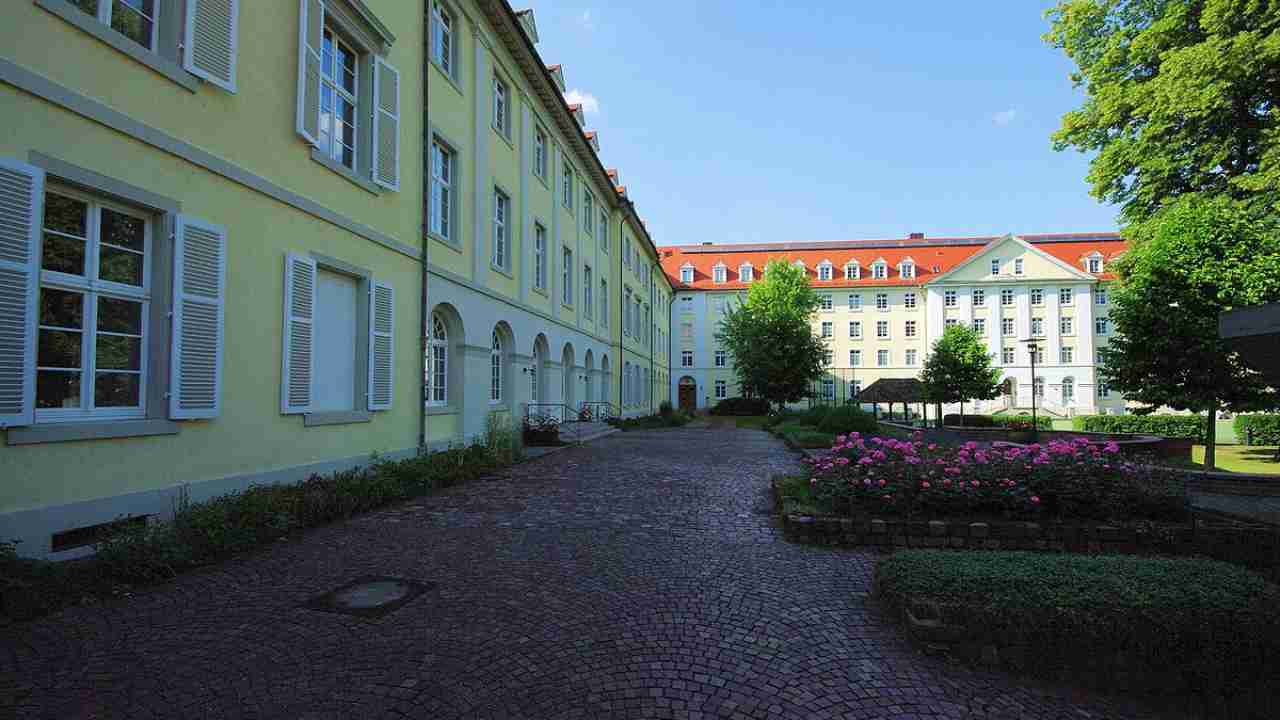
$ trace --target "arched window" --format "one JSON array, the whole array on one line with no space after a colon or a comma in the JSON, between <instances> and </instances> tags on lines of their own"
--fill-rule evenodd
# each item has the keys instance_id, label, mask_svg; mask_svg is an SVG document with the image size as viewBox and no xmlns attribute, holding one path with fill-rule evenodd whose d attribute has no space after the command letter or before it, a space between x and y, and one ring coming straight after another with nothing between
<instances>
[{"instance_id":1,"label":"arched window","mask_svg":"<svg viewBox=\"0 0 1280 720\"><path fill-rule=\"evenodd\" d=\"M438 314L432 314L432 333L429 341L427 377L427 405L440 406L446 405L448 400L447 387L448 361L448 335L445 323Z\"/></svg>"},{"instance_id":2,"label":"arched window","mask_svg":"<svg viewBox=\"0 0 1280 720\"><path fill-rule=\"evenodd\" d=\"M1075 382L1073 377L1065 377L1062 382L1062 398L1064 403L1069 403L1074 400L1075 390Z\"/></svg>"},{"instance_id":3,"label":"arched window","mask_svg":"<svg viewBox=\"0 0 1280 720\"><path fill-rule=\"evenodd\" d=\"M531 376L531 394L532 402L536 403L540 401L539 394L539 375L542 369L542 361L539 347L535 343L532 356L533 358Z\"/></svg>"},{"instance_id":4,"label":"arched window","mask_svg":"<svg viewBox=\"0 0 1280 720\"><path fill-rule=\"evenodd\" d=\"M499 403L502 399L502 384L503 376L502 369L503 363L502 342L497 330L492 333L491 356L491 382L490 403Z\"/></svg>"}]
</instances>

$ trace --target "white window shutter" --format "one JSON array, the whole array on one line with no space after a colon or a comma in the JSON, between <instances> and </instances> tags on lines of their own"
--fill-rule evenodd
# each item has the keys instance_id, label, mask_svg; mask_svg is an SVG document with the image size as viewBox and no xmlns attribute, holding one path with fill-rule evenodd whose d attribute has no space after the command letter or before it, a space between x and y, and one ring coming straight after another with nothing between
<instances>
[{"instance_id":1,"label":"white window shutter","mask_svg":"<svg viewBox=\"0 0 1280 720\"><path fill-rule=\"evenodd\" d=\"M400 99L399 95L400 81L398 71L380 57L375 59L374 68L373 106L373 181L379 185L395 191L399 191L400 177Z\"/></svg>"},{"instance_id":2,"label":"white window shutter","mask_svg":"<svg viewBox=\"0 0 1280 720\"><path fill-rule=\"evenodd\" d=\"M394 330L395 324L394 301L394 289L389 285L373 283L370 292L368 403L368 410L387 410L391 409L394 393Z\"/></svg>"},{"instance_id":3,"label":"white window shutter","mask_svg":"<svg viewBox=\"0 0 1280 720\"><path fill-rule=\"evenodd\" d=\"M173 303L169 400L169 416L174 419L205 419L219 417L221 408L222 372L225 337L225 289L227 242L226 228L189 217L178 216L176 225L173 270Z\"/></svg>"},{"instance_id":4,"label":"white window shutter","mask_svg":"<svg viewBox=\"0 0 1280 720\"><path fill-rule=\"evenodd\" d=\"M238 12L239 0L189 0L184 37L183 64L189 72L232 93L237 92L236 67L238 47Z\"/></svg>"},{"instance_id":5,"label":"white window shutter","mask_svg":"<svg viewBox=\"0 0 1280 720\"><path fill-rule=\"evenodd\" d=\"M314 259L290 252L286 259L284 294L283 352L282 357L282 414L310 413L312 402L312 382L314 374L314 332L317 280L317 267Z\"/></svg>"},{"instance_id":6,"label":"white window shutter","mask_svg":"<svg viewBox=\"0 0 1280 720\"><path fill-rule=\"evenodd\" d=\"M321 75L321 48L323 37L325 6L321 0L300 0L299 51L297 114L297 132L313 146L318 146Z\"/></svg>"},{"instance_id":7,"label":"white window shutter","mask_svg":"<svg viewBox=\"0 0 1280 720\"><path fill-rule=\"evenodd\" d=\"M0 427L26 426L34 423L37 305L45 176L42 169L0 157Z\"/></svg>"}]
</instances>

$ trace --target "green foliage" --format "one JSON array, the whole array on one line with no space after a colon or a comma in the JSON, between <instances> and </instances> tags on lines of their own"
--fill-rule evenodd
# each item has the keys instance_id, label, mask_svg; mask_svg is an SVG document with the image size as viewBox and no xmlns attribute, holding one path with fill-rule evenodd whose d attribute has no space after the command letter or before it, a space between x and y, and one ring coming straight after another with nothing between
<instances>
[{"instance_id":1,"label":"green foliage","mask_svg":"<svg viewBox=\"0 0 1280 720\"><path fill-rule=\"evenodd\" d=\"M505 413L491 412L486 418L485 445L493 454L495 462L502 465L508 465L519 461L523 455L522 439L521 432L517 431L509 414Z\"/></svg>"},{"instance_id":2,"label":"green foliage","mask_svg":"<svg viewBox=\"0 0 1280 720\"><path fill-rule=\"evenodd\" d=\"M769 411L769 401L759 398L735 397L723 399L710 409L710 414L715 415L744 416L766 415Z\"/></svg>"},{"instance_id":3,"label":"green foliage","mask_svg":"<svg viewBox=\"0 0 1280 720\"><path fill-rule=\"evenodd\" d=\"M1233 428L1237 438L1242 444L1257 446L1275 446L1280 445L1280 414L1250 414L1236 416L1233 423Z\"/></svg>"},{"instance_id":4,"label":"green foliage","mask_svg":"<svg viewBox=\"0 0 1280 720\"><path fill-rule=\"evenodd\" d=\"M1027 669L1035 673L1054 672L1063 666L1085 671L1122 653L1143 670L1155 674L1174 673L1167 687L1187 686L1193 692L1216 695L1219 702L1236 693L1249 693L1274 680L1274 658L1280 655L1280 615L1274 612L1280 593L1255 573L1213 560L1009 552L905 550L882 559L875 570L876 595L897 614L921 600L938 602L948 623L961 626L959 641L1036 649L1026 654ZM1214 714L1218 717L1247 717L1239 714Z\"/></svg>"},{"instance_id":5,"label":"green foliage","mask_svg":"<svg viewBox=\"0 0 1280 720\"><path fill-rule=\"evenodd\" d=\"M998 396L1000 370L991 366L991 359L983 339L970 327L957 324L945 329L944 334L934 343L932 351L921 372L920 379L924 386L925 400L934 403L961 403L973 400L993 399Z\"/></svg>"},{"instance_id":6,"label":"green foliage","mask_svg":"<svg viewBox=\"0 0 1280 720\"><path fill-rule=\"evenodd\" d=\"M763 279L751 285L744 304L728 307L718 330L717 338L734 360L734 371L744 394L776 404L796 402L806 397L813 383L822 375L825 343L813 333L810 323L812 313L818 308L819 300L804 272L784 261L774 260L767 265Z\"/></svg>"},{"instance_id":7,"label":"green foliage","mask_svg":"<svg viewBox=\"0 0 1280 720\"><path fill-rule=\"evenodd\" d=\"M1032 423L1032 415L971 415L965 414L963 418L963 427L976 428L984 428L1009 427L1024 423L1028 425ZM1037 415L1034 422L1038 430L1052 430L1052 418L1042 415ZM962 426L960 414L947 414L943 416L943 426Z\"/></svg>"},{"instance_id":8,"label":"green foliage","mask_svg":"<svg viewBox=\"0 0 1280 720\"><path fill-rule=\"evenodd\" d=\"M663 417L669 417L673 415L675 411L673 406L670 401L664 400L659 404L659 414Z\"/></svg>"},{"instance_id":9,"label":"green foliage","mask_svg":"<svg viewBox=\"0 0 1280 720\"><path fill-rule=\"evenodd\" d=\"M872 434L878 431L879 425L872 415L862 410L856 405L833 406L816 425L818 430L825 433L837 433L844 434L854 432L866 434Z\"/></svg>"},{"instance_id":10,"label":"green foliage","mask_svg":"<svg viewBox=\"0 0 1280 720\"><path fill-rule=\"evenodd\" d=\"M834 432L825 432L817 430L810 426L788 427L780 434L795 447L806 449L821 449L831 447L834 441Z\"/></svg>"},{"instance_id":11,"label":"green foliage","mask_svg":"<svg viewBox=\"0 0 1280 720\"><path fill-rule=\"evenodd\" d=\"M672 410L668 415L658 414L632 418L612 418L607 422L612 426L625 431L672 428L684 426L693 419L682 410Z\"/></svg>"},{"instance_id":12,"label":"green foliage","mask_svg":"<svg viewBox=\"0 0 1280 720\"><path fill-rule=\"evenodd\" d=\"M1072 428L1077 431L1120 434L1135 434L1152 435L1170 438L1191 438L1202 440L1205 433L1205 419L1199 416L1173 415L1089 415L1073 417Z\"/></svg>"},{"instance_id":13,"label":"green foliage","mask_svg":"<svg viewBox=\"0 0 1280 720\"><path fill-rule=\"evenodd\" d=\"M797 416L801 423L815 427L821 423L832 411L833 407L830 405L817 405L800 412Z\"/></svg>"},{"instance_id":14,"label":"green foliage","mask_svg":"<svg viewBox=\"0 0 1280 720\"><path fill-rule=\"evenodd\" d=\"M1095 198L1122 205L1123 218L1132 223L1150 218L1171 198L1195 193L1244 199L1259 205L1274 204L1280 185L1280 114L1277 110L1277 80L1280 74L1280 5L1262 0L1061 0L1047 13L1052 25L1045 41L1065 52L1078 68L1070 78L1086 92L1083 106L1066 114L1053 140L1056 149L1074 148L1093 155L1088 176Z\"/></svg>"}]
</instances>

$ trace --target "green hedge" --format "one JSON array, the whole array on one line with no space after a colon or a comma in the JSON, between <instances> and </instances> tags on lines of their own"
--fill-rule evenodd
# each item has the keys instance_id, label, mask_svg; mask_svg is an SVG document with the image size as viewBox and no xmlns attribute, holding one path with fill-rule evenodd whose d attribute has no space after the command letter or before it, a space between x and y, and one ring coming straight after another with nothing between
<instances>
[{"instance_id":1,"label":"green hedge","mask_svg":"<svg viewBox=\"0 0 1280 720\"><path fill-rule=\"evenodd\" d=\"M1205 418L1195 415L1088 415L1073 417L1072 424L1073 430L1090 432L1152 435L1170 438L1189 438L1203 440L1205 428Z\"/></svg>"},{"instance_id":2,"label":"green hedge","mask_svg":"<svg viewBox=\"0 0 1280 720\"><path fill-rule=\"evenodd\" d=\"M872 435L879 432L879 425L872 415L862 410L857 405L843 405L831 407L816 426L819 431L830 433L846 434L856 432L866 435Z\"/></svg>"},{"instance_id":3,"label":"green hedge","mask_svg":"<svg viewBox=\"0 0 1280 720\"><path fill-rule=\"evenodd\" d=\"M711 415L750 416L767 415L770 408L768 401L757 398L751 398L735 397L722 400L715 404L709 411Z\"/></svg>"},{"instance_id":4,"label":"green hedge","mask_svg":"<svg viewBox=\"0 0 1280 720\"><path fill-rule=\"evenodd\" d=\"M1233 428L1238 441L1242 444L1260 446L1273 446L1280 445L1280 414L1251 414L1247 415L1238 415L1233 422Z\"/></svg>"},{"instance_id":5,"label":"green hedge","mask_svg":"<svg viewBox=\"0 0 1280 720\"><path fill-rule=\"evenodd\" d=\"M1022 415L977 415L965 414L963 418L964 422L963 426L971 428L985 428L1006 427L1011 423L1025 421L1029 423L1032 418L1030 414ZM1035 424L1039 430L1052 430L1052 419L1045 415L1037 415ZM961 415L957 414L947 414L942 417L945 426L960 426Z\"/></svg>"},{"instance_id":6,"label":"green hedge","mask_svg":"<svg viewBox=\"0 0 1280 720\"><path fill-rule=\"evenodd\" d=\"M960 625L964 642L1028 648L1023 669L1040 674L1095 672L1121 652L1133 663L1156 676L1170 672L1190 690L1222 699L1238 693L1247 696L1274 681L1275 658L1280 657L1280 590L1249 571L1225 563L1200 559L1073 555L1018 552L903 550L879 562L876 572L876 593L898 613L914 600L936 600L946 623Z\"/></svg>"}]
</instances>

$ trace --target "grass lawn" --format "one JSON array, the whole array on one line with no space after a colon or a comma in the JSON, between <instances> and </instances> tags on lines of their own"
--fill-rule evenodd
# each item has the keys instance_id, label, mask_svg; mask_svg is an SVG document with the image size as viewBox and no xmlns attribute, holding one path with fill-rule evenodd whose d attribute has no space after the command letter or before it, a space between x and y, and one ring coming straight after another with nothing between
<instances>
[{"instance_id":1,"label":"grass lawn","mask_svg":"<svg viewBox=\"0 0 1280 720\"><path fill-rule=\"evenodd\" d=\"M1219 470L1230 472L1260 474L1280 475L1280 463L1274 462L1275 448L1261 447L1249 447L1238 445L1219 445L1216 450L1216 463ZM1205 446L1198 445L1193 448L1192 463L1197 469L1203 469Z\"/></svg>"},{"instance_id":2,"label":"grass lawn","mask_svg":"<svg viewBox=\"0 0 1280 720\"><path fill-rule=\"evenodd\" d=\"M764 423L769 419L765 416L741 416L733 418L738 428L759 429L763 429Z\"/></svg>"},{"instance_id":3,"label":"grass lawn","mask_svg":"<svg viewBox=\"0 0 1280 720\"><path fill-rule=\"evenodd\" d=\"M1235 444L1237 440L1233 427L1233 420L1220 420L1216 422L1216 439L1219 444ZM1071 419L1054 419L1052 422L1052 429L1059 431L1069 431L1073 430Z\"/></svg>"}]
</instances>

